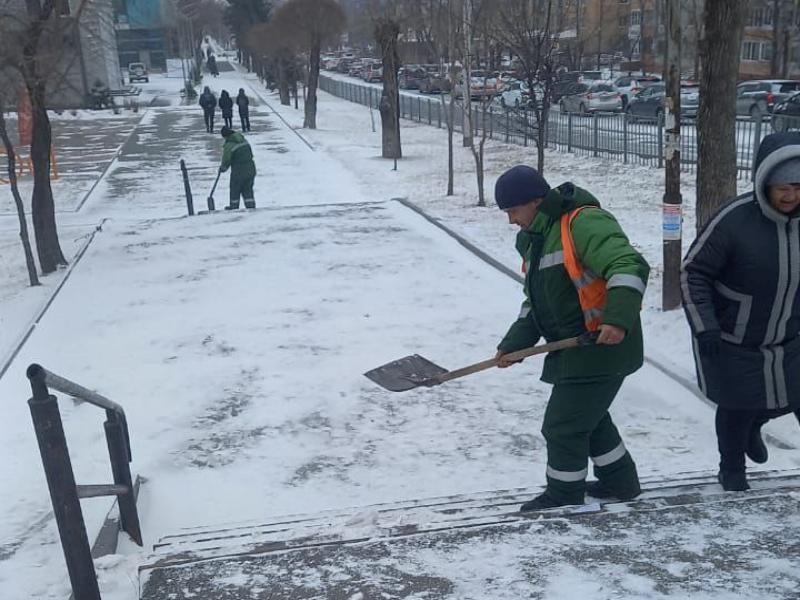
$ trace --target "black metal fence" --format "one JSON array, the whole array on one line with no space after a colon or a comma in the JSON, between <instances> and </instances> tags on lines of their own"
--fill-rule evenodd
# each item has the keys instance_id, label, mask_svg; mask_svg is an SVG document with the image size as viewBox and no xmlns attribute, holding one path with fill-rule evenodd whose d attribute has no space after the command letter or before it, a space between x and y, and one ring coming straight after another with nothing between
<instances>
[{"instance_id":1,"label":"black metal fence","mask_svg":"<svg viewBox=\"0 0 800 600\"><path fill-rule=\"evenodd\" d=\"M39 365L31 364L26 372L34 395L28 402L31 413L74 597L78 600L101 600L100 592L79 499L106 496L116 496L120 514L120 525L138 545L142 546L142 537L129 464L132 459L127 421L122 407L103 396L47 371ZM50 394L49 387L105 410L107 418L104 424L114 484L77 485L75 479L56 396Z\"/></svg>"},{"instance_id":2,"label":"black metal fence","mask_svg":"<svg viewBox=\"0 0 800 600\"><path fill-rule=\"evenodd\" d=\"M664 166L664 124L655 118L638 118L622 113L594 113L588 114L562 113L555 106L549 115L546 142L546 147L576 154L607 158L628 164L638 164L660 168ZM535 146L538 139L538 126L535 110L505 108L492 105L484 106L476 102L472 108L472 127L476 136L484 130L490 139L527 146ZM400 93L401 118L442 128L447 126L448 96ZM773 131L769 120L739 118L736 122L736 131L738 158L737 165L740 178L749 178L758 148L763 137ZM377 110L381 95L381 88L354 81L345 81L320 74L320 89L339 97ZM697 161L697 129L695 119L683 119L681 127L681 161L684 171L694 171ZM454 125L456 131L463 132L465 117L463 103L459 100L454 108Z\"/></svg>"}]
</instances>

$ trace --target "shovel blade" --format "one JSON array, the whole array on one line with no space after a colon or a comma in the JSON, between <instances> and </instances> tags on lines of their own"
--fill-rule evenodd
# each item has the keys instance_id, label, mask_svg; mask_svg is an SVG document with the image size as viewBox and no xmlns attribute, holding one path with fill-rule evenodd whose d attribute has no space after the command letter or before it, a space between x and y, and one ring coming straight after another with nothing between
<instances>
[{"instance_id":1,"label":"shovel blade","mask_svg":"<svg viewBox=\"0 0 800 600\"><path fill-rule=\"evenodd\" d=\"M364 373L367 378L384 388L393 392L402 392L427 384L428 381L437 376L448 372L448 370L441 367L421 356L414 354L391 362Z\"/></svg>"}]
</instances>

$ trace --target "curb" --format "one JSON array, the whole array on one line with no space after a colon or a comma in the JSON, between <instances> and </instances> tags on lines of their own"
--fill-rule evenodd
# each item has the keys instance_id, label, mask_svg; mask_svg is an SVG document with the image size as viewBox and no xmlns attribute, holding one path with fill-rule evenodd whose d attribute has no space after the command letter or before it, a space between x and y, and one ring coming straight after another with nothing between
<instances>
[{"instance_id":1,"label":"curb","mask_svg":"<svg viewBox=\"0 0 800 600\"><path fill-rule=\"evenodd\" d=\"M397 202L410 209L446 233L474 255L519 283L523 284L524 280L520 275L498 261L457 233L445 225L439 220L429 215L421 208L405 198L393 198L392 200ZM644 356L645 362L658 370L690 392L709 407L716 408L715 404L708 400L696 384L685 375L680 373L675 369L650 356ZM763 437L776 447L783 449L798 449L795 445L768 432L763 432Z\"/></svg>"},{"instance_id":2,"label":"curb","mask_svg":"<svg viewBox=\"0 0 800 600\"><path fill-rule=\"evenodd\" d=\"M75 256L68 268L67 272L54 290L45 304L36 314L25 332L0 367L0 380L4 376L35 329L38 324L44 316L70 277L73 271L85 254L98 232L102 231L102 227L107 219L105 217L94 229L87 240Z\"/></svg>"}]
</instances>

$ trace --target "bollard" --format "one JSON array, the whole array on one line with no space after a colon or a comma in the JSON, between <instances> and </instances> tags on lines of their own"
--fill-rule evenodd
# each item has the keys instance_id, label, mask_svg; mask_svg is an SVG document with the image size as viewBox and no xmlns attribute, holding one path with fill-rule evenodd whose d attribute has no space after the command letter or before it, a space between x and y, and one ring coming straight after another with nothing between
<instances>
[{"instance_id":1,"label":"bollard","mask_svg":"<svg viewBox=\"0 0 800 600\"><path fill-rule=\"evenodd\" d=\"M188 174L185 162L182 158L180 162L180 166L182 173L183 179L186 198L188 215L193 217L194 213L193 200Z\"/></svg>"}]
</instances>

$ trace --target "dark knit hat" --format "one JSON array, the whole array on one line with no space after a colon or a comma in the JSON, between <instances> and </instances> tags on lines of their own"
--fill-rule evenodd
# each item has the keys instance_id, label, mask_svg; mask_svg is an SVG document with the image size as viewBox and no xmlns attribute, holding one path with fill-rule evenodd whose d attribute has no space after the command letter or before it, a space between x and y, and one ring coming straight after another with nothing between
<instances>
[{"instance_id":1,"label":"dark knit hat","mask_svg":"<svg viewBox=\"0 0 800 600\"><path fill-rule=\"evenodd\" d=\"M518 165L505 172L497 181L495 187L495 199L499 208L505 210L515 206L526 204L538 199L544 198L550 190L550 186L537 170L524 165Z\"/></svg>"},{"instance_id":2,"label":"dark knit hat","mask_svg":"<svg viewBox=\"0 0 800 600\"><path fill-rule=\"evenodd\" d=\"M233 130L229 127L224 125L221 129L221 134L223 138L226 138L233 134Z\"/></svg>"}]
</instances>

